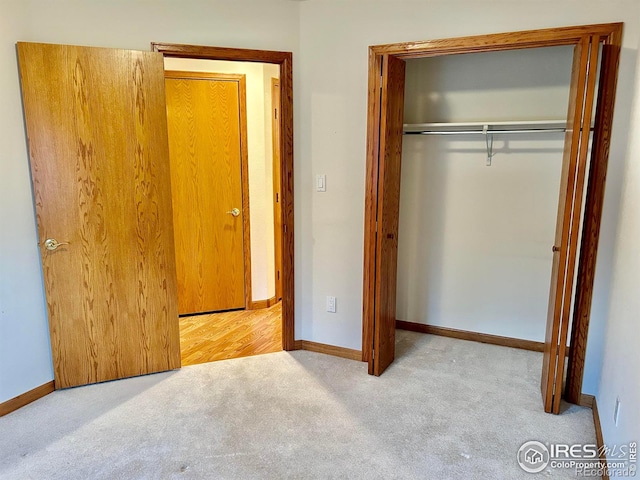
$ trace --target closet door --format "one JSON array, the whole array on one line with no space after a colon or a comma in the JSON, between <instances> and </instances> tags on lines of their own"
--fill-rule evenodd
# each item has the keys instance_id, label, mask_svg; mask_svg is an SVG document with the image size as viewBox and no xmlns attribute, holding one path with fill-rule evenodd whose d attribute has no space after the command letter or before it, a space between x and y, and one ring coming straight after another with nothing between
<instances>
[{"instance_id":1,"label":"closet door","mask_svg":"<svg viewBox=\"0 0 640 480\"><path fill-rule=\"evenodd\" d=\"M163 56L157 53L57 45L18 43L18 53L42 266L47 305L56 389L163 371L180 367L180 357L165 98Z\"/></svg>"},{"instance_id":2,"label":"closet door","mask_svg":"<svg viewBox=\"0 0 640 480\"><path fill-rule=\"evenodd\" d=\"M589 148L589 139L595 92L599 41L599 37L585 37L575 46L574 54L570 95L561 179L555 240L553 247L552 274L541 383L541 388L545 412L559 413L562 394L566 356L566 348L574 282L575 267L578 249L578 239Z\"/></svg>"},{"instance_id":3,"label":"closet door","mask_svg":"<svg viewBox=\"0 0 640 480\"><path fill-rule=\"evenodd\" d=\"M369 374L380 375L393 362L395 354L395 338L398 226L400 183L400 173L402 149L402 137L404 106L405 62L392 56L384 56L381 91L380 128L380 154L378 176L378 201L376 247L376 264L373 351L373 355L369 362Z\"/></svg>"}]
</instances>

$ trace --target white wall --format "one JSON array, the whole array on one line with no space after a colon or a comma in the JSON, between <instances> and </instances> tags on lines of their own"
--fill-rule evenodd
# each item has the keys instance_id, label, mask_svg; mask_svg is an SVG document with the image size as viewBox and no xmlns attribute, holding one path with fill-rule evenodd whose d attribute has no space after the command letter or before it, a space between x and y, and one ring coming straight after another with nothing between
<instances>
[{"instance_id":1,"label":"white wall","mask_svg":"<svg viewBox=\"0 0 640 480\"><path fill-rule=\"evenodd\" d=\"M272 128L270 112L271 108L271 91L269 74L279 78L279 66L252 62L240 62L177 58L170 57L165 59L165 69L169 70L245 74L246 85L247 136L249 183L252 296L253 301L269 299L275 296L274 239L274 224L271 137ZM269 90L265 90L266 78L269 83Z\"/></svg>"},{"instance_id":2,"label":"white wall","mask_svg":"<svg viewBox=\"0 0 640 480\"><path fill-rule=\"evenodd\" d=\"M0 57L0 143L2 147L2 158L0 162L0 337L0 403L53 379L42 283L36 237L15 50L15 41L48 42L148 50L152 41L292 51L297 59L299 10L297 2L276 0L188 0L177 2L170 0L116 0L107 2L26 0L1 0Z\"/></svg>"},{"instance_id":3,"label":"white wall","mask_svg":"<svg viewBox=\"0 0 640 480\"><path fill-rule=\"evenodd\" d=\"M30 181L18 78L15 41L24 35L24 18L20 15L8 15L4 8L12 8L3 3L3 13L0 17L0 103L0 143L3 147L0 162L0 402L52 380L53 376L50 353L48 326L46 320L41 271L37 245L34 211L32 204Z\"/></svg>"},{"instance_id":4,"label":"white wall","mask_svg":"<svg viewBox=\"0 0 640 480\"><path fill-rule=\"evenodd\" d=\"M484 136L405 136L403 146L398 262L397 318L406 321L544 342L551 268L564 137L562 133L494 135L492 166L486 166L486 145ZM407 60L406 66L405 123L539 120L565 120L567 110L573 51L571 46L507 52L501 52Z\"/></svg>"},{"instance_id":5,"label":"white wall","mask_svg":"<svg viewBox=\"0 0 640 480\"><path fill-rule=\"evenodd\" d=\"M607 316L601 305L608 305L610 265L613 246L610 232L615 229L617 219L621 163L625 153L631 92L630 79L640 32L638 15L640 4L635 0L585 0L578 3L570 0L511 1L435 0L426 2L373 0L366 1L312 0L301 3L300 44L300 95L296 100L299 110L297 124L302 129L296 168L296 315L305 320L299 333L305 339L361 349L362 274L367 95L367 49L369 45L560 26L621 21L626 22L604 215L587 364L586 392L595 393L601 358L603 330ZM327 174L327 193L313 192L313 177L319 173ZM338 313L325 313L325 295L335 295L338 299ZM556 197L557 190L548 194Z\"/></svg>"},{"instance_id":6,"label":"white wall","mask_svg":"<svg viewBox=\"0 0 640 480\"><path fill-rule=\"evenodd\" d=\"M640 298L637 293L640 283L640 250L637 245L640 234L640 144L640 138L637 134L640 130L640 67L635 74L636 91L631 124L631 131L636 132L629 140L629 149L627 153L619 225L616 233L615 254L612 277L611 296L608 312L608 322L606 330L605 352L597 399L605 443L610 446L640 441L640 385L638 369L640 362L640 323L638 315L640 311ZM617 428L613 420L616 398L620 398L621 404Z\"/></svg>"}]
</instances>

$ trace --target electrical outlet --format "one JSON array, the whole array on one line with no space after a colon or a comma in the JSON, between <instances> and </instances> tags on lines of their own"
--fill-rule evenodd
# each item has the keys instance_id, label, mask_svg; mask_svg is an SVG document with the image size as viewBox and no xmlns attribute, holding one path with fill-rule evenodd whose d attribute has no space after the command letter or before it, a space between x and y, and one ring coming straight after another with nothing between
<instances>
[{"instance_id":1,"label":"electrical outlet","mask_svg":"<svg viewBox=\"0 0 640 480\"><path fill-rule=\"evenodd\" d=\"M614 422L615 426L619 426L618 425L619 418L621 403L619 396L616 400L614 412Z\"/></svg>"},{"instance_id":2,"label":"electrical outlet","mask_svg":"<svg viewBox=\"0 0 640 480\"><path fill-rule=\"evenodd\" d=\"M327 296L326 299L326 311L332 313L336 313L336 297L332 296Z\"/></svg>"}]
</instances>

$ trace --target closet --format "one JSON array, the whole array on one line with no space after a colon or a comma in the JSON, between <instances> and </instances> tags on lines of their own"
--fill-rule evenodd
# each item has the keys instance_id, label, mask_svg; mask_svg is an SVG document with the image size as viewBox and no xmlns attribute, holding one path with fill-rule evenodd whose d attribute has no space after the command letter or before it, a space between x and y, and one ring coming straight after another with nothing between
<instances>
[{"instance_id":1,"label":"closet","mask_svg":"<svg viewBox=\"0 0 640 480\"><path fill-rule=\"evenodd\" d=\"M365 208L363 332L363 359L369 362L369 374L380 375L394 361L396 321L466 332L474 332L544 344L541 390L545 412L559 413L564 384L568 338L572 322L571 353L567 366L566 399L577 403L580 394L609 143L622 25L610 24L559 28L387 45L370 47L367 168Z\"/></svg>"},{"instance_id":2,"label":"closet","mask_svg":"<svg viewBox=\"0 0 640 480\"><path fill-rule=\"evenodd\" d=\"M406 329L423 325L539 342L544 341L548 296L553 254L550 247L553 243L563 154L564 132L571 77L572 47L561 46L515 51L493 52L406 60L406 67L399 221L396 317Z\"/></svg>"}]
</instances>

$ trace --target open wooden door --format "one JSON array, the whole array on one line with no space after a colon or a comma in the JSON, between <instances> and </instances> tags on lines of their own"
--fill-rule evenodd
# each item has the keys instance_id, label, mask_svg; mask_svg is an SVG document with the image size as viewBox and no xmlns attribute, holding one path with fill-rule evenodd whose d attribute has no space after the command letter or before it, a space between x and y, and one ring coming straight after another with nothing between
<instances>
[{"instance_id":1,"label":"open wooden door","mask_svg":"<svg viewBox=\"0 0 640 480\"><path fill-rule=\"evenodd\" d=\"M380 375L393 362L395 355L395 338L398 226L404 104L405 62L395 57L385 55L382 60L380 124L380 154L378 171L377 214L377 229L375 243L376 252L375 257L376 266L374 311L373 354L369 360L369 374Z\"/></svg>"},{"instance_id":2,"label":"open wooden door","mask_svg":"<svg viewBox=\"0 0 640 480\"><path fill-rule=\"evenodd\" d=\"M589 147L589 139L597 78L599 47L599 36L583 38L574 48L571 84L560 189L555 239L553 249L552 273L541 382L541 388L545 412L559 413L563 387L569 322L573 293L575 266L579 247L578 242Z\"/></svg>"},{"instance_id":3,"label":"open wooden door","mask_svg":"<svg viewBox=\"0 0 640 480\"><path fill-rule=\"evenodd\" d=\"M180 358L167 132L164 85L163 56L157 53L44 44L18 43L18 53L40 248L48 312L56 389L180 368Z\"/></svg>"}]
</instances>

